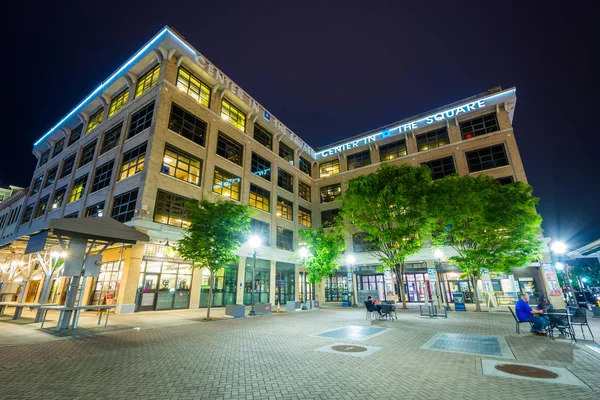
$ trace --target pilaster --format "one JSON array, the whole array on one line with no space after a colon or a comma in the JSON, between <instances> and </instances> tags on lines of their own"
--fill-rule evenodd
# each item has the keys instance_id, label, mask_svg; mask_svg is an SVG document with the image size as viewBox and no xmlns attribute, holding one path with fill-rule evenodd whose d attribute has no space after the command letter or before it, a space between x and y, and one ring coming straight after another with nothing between
<instances>
[{"instance_id":1,"label":"pilaster","mask_svg":"<svg viewBox=\"0 0 600 400\"><path fill-rule=\"evenodd\" d=\"M238 266L237 280L236 293L236 304L242 305L243 303L244 289L243 285L244 285L245 274L246 262L247 257L241 256Z\"/></svg>"}]
</instances>

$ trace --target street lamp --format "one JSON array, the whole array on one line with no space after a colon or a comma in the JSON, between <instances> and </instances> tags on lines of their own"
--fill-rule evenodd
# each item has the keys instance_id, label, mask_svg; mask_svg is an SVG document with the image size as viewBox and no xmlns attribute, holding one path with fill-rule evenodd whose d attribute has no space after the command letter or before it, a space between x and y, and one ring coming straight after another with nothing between
<instances>
[{"instance_id":1,"label":"street lamp","mask_svg":"<svg viewBox=\"0 0 600 400\"><path fill-rule=\"evenodd\" d=\"M553 241L551 245L551 251L559 255L566 253L567 248L565 243L561 241Z\"/></svg>"},{"instance_id":2,"label":"street lamp","mask_svg":"<svg viewBox=\"0 0 600 400\"><path fill-rule=\"evenodd\" d=\"M562 263L558 262L554 265L556 269L562 271L564 268L565 274L565 279L568 284L569 292L567 298L569 304L577 306L576 304L572 304L576 301L573 295L572 279L570 279L569 270L569 266ZM553 241L550 247L551 251L559 256L567 252L567 247L565 243L561 241Z\"/></svg>"},{"instance_id":3,"label":"street lamp","mask_svg":"<svg viewBox=\"0 0 600 400\"><path fill-rule=\"evenodd\" d=\"M304 285L303 295L303 299L304 301L302 306L302 310L307 310L307 276L305 268L305 261L308 256L308 249L304 246L299 249L299 254L301 258L302 262L302 266L304 277L303 285Z\"/></svg>"},{"instance_id":4,"label":"street lamp","mask_svg":"<svg viewBox=\"0 0 600 400\"><path fill-rule=\"evenodd\" d=\"M354 284L353 279L354 274L354 270L353 266L356 260L354 255L349 253L346 257L346 262L350 265L350 269L351 275L350 274L351 282L349 282L349 287L352 288L352 295L351 293L352 301L352 307L357 307L357 294L355 295L357 288Z\"/></svg>"},{"instance_id":5,"label":"street lamp","mask_svg":"<svg viewBox=\"0 0 600 400\"><path fill-rule=\"evenodd\" d=\"M248 241L249 246L253 249L253 258L252 279L252 283L251 304L251 308L249 316L256 316L255 307L255 290L256 284L255 277L255 273L257 254L257 250L261 244L261 238L256 235L251 235Z\"/></svg>"}]
</instances>

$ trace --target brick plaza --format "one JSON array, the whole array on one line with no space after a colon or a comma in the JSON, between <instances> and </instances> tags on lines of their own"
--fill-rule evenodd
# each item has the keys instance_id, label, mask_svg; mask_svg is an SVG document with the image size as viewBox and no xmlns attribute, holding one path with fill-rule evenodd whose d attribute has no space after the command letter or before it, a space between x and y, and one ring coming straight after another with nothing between
<instances>
[{"instance_id":1,"label":"brick plaza","mask_svg":"<svg viewBox=\"0 0 600 400\"><path fill-rule=\"evenodd\" d=\"M152 314L155 325L140 320L149 313L138 314L134 317L113 316L107 333L101 329L84 329L81 337L54 337L51 332L39 333L50 339L34 344L8 345L0 347L0 399L68 399L72 398L151 399L433 399L444 398L481 399L513 399L567 396L571 399L588 399L600 392L600 354L586 345L594 345L590 340L572 344L567 340L554 341L524 333L515 336L513 317L503 313L450 312L448 320L420 317L416 309L398 310L398 321L367 321L363 309L327 308L315 311L276 314L244 319L202 322L202 311ZM486 376L482 376L482 359L493 357L419 349L439 332L505 337L515 359L506 361L566 368L586 385L578 386ZM381 347L379 351L365 358L315 351L339 340L313 336L317 333L351 325L390 328L382 334L360 342L341 340L345 343ZM8 328L37 330L37 324L15 327L5 317L0 323L0 340ZM600 319L589 318L595 337L600 338Z\"/></svg>"}]
</instances>

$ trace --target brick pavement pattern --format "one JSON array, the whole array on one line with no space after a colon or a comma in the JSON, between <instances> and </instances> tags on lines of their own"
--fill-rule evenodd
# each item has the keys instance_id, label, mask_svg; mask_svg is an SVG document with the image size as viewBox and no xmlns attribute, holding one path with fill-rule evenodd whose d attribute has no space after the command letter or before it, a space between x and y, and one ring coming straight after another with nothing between
<instances>
[{"instance_id":1,"label":"brick pavement pattern","mask_svg":"<svg viewBox=\"0 0 600 400\"><path fill-rule=\"evenodd\" d=\"M0 347L0 398L5 399L440 399L456 398L467 399L528 399L544 397L578 399L589 399L600 394L600 355L586 348L583 342L573 346L569 341L553 341L527 334L515 335L512 316L504 314L451 312L448 319L428 319L411 310L399 310L397 322L366 321L363 309L328 308L323 310L232 320L198 322L172 327L123 331L30 345ZM480 356L418 349L434 335L440 332L505 336L517 361L566 368L589 386L585 388L556 384L483 376ZM381 346L382 350L364 359L314 351L319 348L339 341L311 335L345 325L372 325L391 328L388 332L360 343L369 346ZM595 334L600 333L600 320L591 320Z\"/></svg>"}]
</instances>

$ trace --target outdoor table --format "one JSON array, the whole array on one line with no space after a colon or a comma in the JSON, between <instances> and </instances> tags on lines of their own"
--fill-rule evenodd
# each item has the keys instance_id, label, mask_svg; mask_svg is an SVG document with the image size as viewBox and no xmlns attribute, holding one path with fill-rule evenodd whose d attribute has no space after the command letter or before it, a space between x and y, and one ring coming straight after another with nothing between
<instances>
[{"instance_id":1,"label":"outdoor table","mask_svg":"<svg viewBox=\"0 0 600 400\"><path fill-rule=\"evenodd\" d=\"M71 307L51 305L42 305L38 307L43 311L41 328L43 328L46 316L48 310L55 310L60 311L59 319L57 325L56 330L60 330L61 322L65 311L73 311L78 312L82 310L98 310L99 312L98 323L96 324L100 325L102 317L103 312L106 311L106 316L104 325L106 328L111 309L115 309L117 307L114 305L97 305L77 306ZM75 319L72 327L73 329L77 327L77 320Z\"/></svg>"},{"instance_id":2,"label":"outdoor table","mask_svg":"<svg viewBox=\"0 0 600 400\"><path fill-rule=\"evenodd\" d=\"M568 326L569 324L569 328L573 333L573 328L569 317L573 317L575 315L565 310L551 310L545 313L541 314L549 319L550 330L549 331L552 339L553 337L553 331L557 324L563 322L564 324L566 318Z\"/></svg>"}]
</instances>

